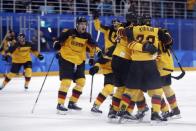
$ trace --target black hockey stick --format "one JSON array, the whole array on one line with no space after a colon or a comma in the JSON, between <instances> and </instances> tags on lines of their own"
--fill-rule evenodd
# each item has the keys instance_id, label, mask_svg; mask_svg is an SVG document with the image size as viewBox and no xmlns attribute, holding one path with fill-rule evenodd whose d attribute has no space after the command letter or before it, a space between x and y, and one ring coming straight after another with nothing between
<instances>
[{"instance_id":1,"label":"black hockey stick","mask_svg":"<svg viewBox=\"0 0 196 131\"><path fill-rule=\"evenodd\" d=\"M177 80L178 80L184 77L185 73L185 72L180 63L175 53L171 47L170 50L175 58L179 67L180 67L181 73L179 76L170 76L173 78Z\"/></svg>"},{"instance_id":2,"label":"black hockey stick","mask_svg":"<svg viewBox=\"0 0 196 131\"><path fill-rule=\"evenodd\" d=\"M47 72L41 87L35 102L32 109L32 113L34 113L34 110L37 103L40 95L44 86L45 82L51 67L56 55L57 54L55 54L52 59Z\"/></svg>"},{"instance_id":3,"label":"black hockey stick","mask_svg":"<svg viewBox=\"0 0 196 131\"><path fill-rule=\"evenodd\" d=\"M92 100L93 85L94 79L94 75L92 75L91 80L91 84L90 97L90 104Z\"/></svg>"}]
</instances>

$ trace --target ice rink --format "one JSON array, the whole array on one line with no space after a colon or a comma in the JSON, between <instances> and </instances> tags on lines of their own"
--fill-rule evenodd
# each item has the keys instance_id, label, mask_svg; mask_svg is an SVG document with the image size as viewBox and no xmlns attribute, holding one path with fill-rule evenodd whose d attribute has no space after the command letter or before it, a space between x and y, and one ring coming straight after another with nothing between
<instances>
[{"instance_id":1,"label":"ice rink","mask_svg":"<svg viewBox=\"0 0 196 131\"><path fill-rule=\"evenodd\" d=\"M84 88L83 93L78 103L83 109L82 111L68 111L66 115L57 115L56 112L57 97L57 93L60 83L58 76L52 76L48 77L44 86L38 102L35 109L34 114L31 113L32 108L42 84L44 77L33 77L29 87L29 91L25 91L23 86L24 84L24 78L14 78L0 93L0 131L55 131L53 130L60 131L62 130L67 131L76 131L80 130L91 131L103 131L101 130L110 131L166 131L191 131L196 130L196 72L189 72L187 71L185 76L181 81L173 80L172 86L176 93L178 103L181 110L182 119L176 120L168 121L166 125L158 126L153 126L148 123L127 123L123 124L111 123L107 118L107 114L109 109L109 105L111 102L111 98L107 99L100 108L104 113L100 115L94 114L90 112L93 102L89 103L90 86L91 80L91 76L87 75L86 85ZM103 86L103 75L95 75L94 79L93 96L93 101ZM0 78L0 82L1 84L4 78ZM175 72L173 75L179 74L179 72ZM71 88L69 91L68 97L71 93ZM150 103L149 98L147 98L149 104ZM148 120L148 114L145 119ZM67 104L68 98L66 101L66 106Z\"/></svg>"}]
</instances>

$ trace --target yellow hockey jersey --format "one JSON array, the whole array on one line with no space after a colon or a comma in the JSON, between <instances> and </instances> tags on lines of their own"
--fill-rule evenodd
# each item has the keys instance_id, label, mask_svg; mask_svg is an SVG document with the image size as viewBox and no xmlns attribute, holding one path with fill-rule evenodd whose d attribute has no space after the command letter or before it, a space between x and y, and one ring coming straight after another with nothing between
<instances>
[{"instance_id":1,"label":"yellow hockey jersey","mask_svg":"<svg viewBox=\"0 0 196 131\"><path fill-rule=\"evenodd\" d=\"M157 62L157 66L161 76L165 76L166 75L171 74L171 73L174 69L174 64L172 55L169 49L167 51L163 51L163 47L161 41L159 44L159 54L156 60ZM172 71L169 71L170 70Z\"/></svg>"},{"instance_id":2,"label":"yellow hockey jersey","mask_svg":"<svg viewBox=\"0 0 196 131\"><path fill-rule=\"evenodd\" d=\"M60 55L61 53L62 58L72 63L79 65L84 61L86 60L86 57L87 47L90 52L97 52L96 51L96 44L92 39L90 34L86 32L84 33L78 33L76 29L70 29L65 32L62 32L59 38L59 42L61 43ZM92 54L94 53L90 53Z\"/></svg>"},{"instance_id":3,"label":"yellow hockey jersey","mask_svg":"<svg viewBox=\"0 0 196 131\"><path fill-rule=\"evenodd\" d=\"M31 43L27 42L26 41L24 45L19 45L21 44L17 43L12 47L9 48L9 52L11 53L12 61L12 63L26 63L27 61L31 61L31 53L35 55L36 56L38 56L40 54Z\"/></svg>"},{"instance_id":4,"label":"yellow hockey jersey","mask_svg":"<svg viewBox=\"0 0 196 131\"><path fill-rule=\"evenodd\" d=\"M119 41L116 46L115 51L114 49L113 55L123 58L129 60L131 60L131 52L127 45L128 45L128 42L127 37L123 37L120 33L120 30L124 30L124 27L120 27L118 30L117 35L118 38L119 36Z\"/></svg>"},{"instance_id":5,"label":"yellow hockey jersey","mask_svg":"<svg viewBox=\"0 0 196 131\"><path fill-rule=\"evenodd\" d=\"M143 45L141 44L146 42L144 41L149 41L154 44L154 45L158 50L159 38L158 36L159 28L156 28L144 25L145 26L135 26L127 27L124 32L127 37L128 41L128 47L131 51L131 59L134 61L142 61L155 60L157 56L157 54L153 54L153 55L147 52L143 52L142 49Z\"/></svg>"}]
</instances>

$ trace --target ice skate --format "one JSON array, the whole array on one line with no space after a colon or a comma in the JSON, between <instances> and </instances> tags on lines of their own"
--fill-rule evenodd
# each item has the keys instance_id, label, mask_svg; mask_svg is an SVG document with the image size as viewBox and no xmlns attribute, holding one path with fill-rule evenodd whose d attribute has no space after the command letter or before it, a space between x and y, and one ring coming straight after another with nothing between
<instances>
[{"instance_id":1,"label":"ice skate","mask_svg":"<svg viewBox=\"0 0 196 131\"><path fill-rule=\"evenodd\" d=\"M98 107L95 103L91 109L91 112L98 113L102 113L101 109L100 111L99 109L99 105Z\"/></svg>"},{"instance_id":2,"label":"ice skate","mask_svg":"<svg viewBox=\"0 0 196 131\"><path fill-rule=\"evenodd\" d=\"M151 125L163 125L167 124L165 123L167 120L168 119L164 118L161 116L156 112L152 112L151 117Z\"/></svg>"},{"instance_id":3,"label":"ice skate","mask_svg":"<svg viewBox=\"0 0 196 131\"><path fill-rule=\"evenodd\" d=\"M170 113L170 119L180 119L181 118L180 111L178 107L174 108Z\"/></svg>"},{"instance_id":4,"label":"ice skate","mask_svg":"<svg viewBox=\"0 0 196 131\"><path fill-rule=\"evenodd\" d=\"M77 110L82 110L82 108L78 106L77 105L77 104L71 101L70 101L68 105L69 110L70 109Z\"/></svg>"},{"instance_id":5,"label":"ice skate","mask_svg":"<svg viewBox=\"0 0 196 131\"><path fill-rule=\"evenodd\" d=\"M69 109L65 108L63 104L57 104L57 114L65 115L68 110Z\"/></svg>"}]
</instances>

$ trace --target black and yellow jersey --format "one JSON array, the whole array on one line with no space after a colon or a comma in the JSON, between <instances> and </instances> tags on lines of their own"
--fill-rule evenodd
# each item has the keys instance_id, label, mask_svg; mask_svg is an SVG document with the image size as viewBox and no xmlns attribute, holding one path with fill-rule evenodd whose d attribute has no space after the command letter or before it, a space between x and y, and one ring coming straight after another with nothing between
<instances>
[{"instance_id":1,"label":"black and yellow jersey","mask_svg":"<svg viewBox=\"0 0 196 131\"><path fill-rule=\"evenodd\" d=\"M161 46L162 44L160 41L159 45L160 43L159 50L159 54L156 60L157 62L157 66L161 76L165 76L166 75L171 74L171 73L174 69L174 64L172 55L169 49L168 49L165 51L163 51L163 46Z\"/></svg>"},{"instance_id":2,"label":"black and yellow jersey","mask_svg":"<svg viewBox=\"0 0 196 131\"><path fill-rule=\"evenodd\" d=\"M84 33L78 33L76 29L69 29L65 32L62 32L59 38L59 41L61 45L60 53L63 59L64 59L72 63L79 65L84 61L86 60L86 57L87 47L90 52L97 52L96 51L96 44L94 40L92 39L90 34L86 32ZM90 53L92 54L94 53Z\"/></svg>"},{"instance_id":3,"label":"black and yellow jersey","mask_svg":"<svg viewBox=\"0 0 196 131\"><path fill-rule=\"evenodd\" d=\"M102 32L104 35L104 40L105 52L107 52L107 49L114 45L116 45L116 41L115 41L117 34L116 36L117 31L111 26L108 26L102 25L99 19L95 19L94 22L94 26L96 30Z\"/></svg>"},{"instance_id":4,"label":"black and yellow jersey","mask_svg":"<svg viewBox=\"0 0 196 131\"><path fill-rule=\"evenodd\" d=\"M31 61L31 53L35 55L36 56L38 56L40 54L37 50L35 46L36 45L33 45L29 42L26 41L24 45L22 45L17 42L12 46L9 47L9 51L11 54L12 59L12 63L26 63L27 61Z\"/></svg>"},{"instance_id":5,"label":"black and yellow jersey","mask_svg":"<svg viewBox=\"0 0 196 131\"><path fill-rule=\"evenodd\" d=\"M127 27L124 31L127 37L128 41L128 47L131 51L131 59L135 61L142 61L155 60L157 56L157 53L153 55L147 52L143 52L142 50L143 44L141 44L146 42L144 41L149 41L154 44L154 45L158 50L159 40L159 28L142 25L144 26L135 26Z\"/></svg>"},{"instance_id":6,"label":"black and yellow jersey","mask_svg":"<svg viewBox=\"0 0 196 131\"><path fill-rule=\"evenodd\" d=\"M170 50L170 46L172 46L173 42L172 38L170 34L167 30L163 29L163 32L165 32L163 36L161 36L165 39L164 40L162 43L160 40L159 45L159 49L158 56L156 60L157 62L157 66L161 76L165 76L171 74L171 73L174 69L174 63L172 55Z\"/></svg>"},{"instance_id":7,"label":"black and yellow jersey","mask_svg":"<svg viewBox=\"0 0 196 131\"><path fill-rule=\"evenodd\" d=\"M127 37L123 37L118 33L120 33L119 30L124 30L124 27L120 27L118 30L117 35L118 38L119 36L120 41L118 42L114 51L113 54L113 55L129 60L131 60L131 52L129 48L127 47L128 43Z\"/></svg>"}]
</instances>

